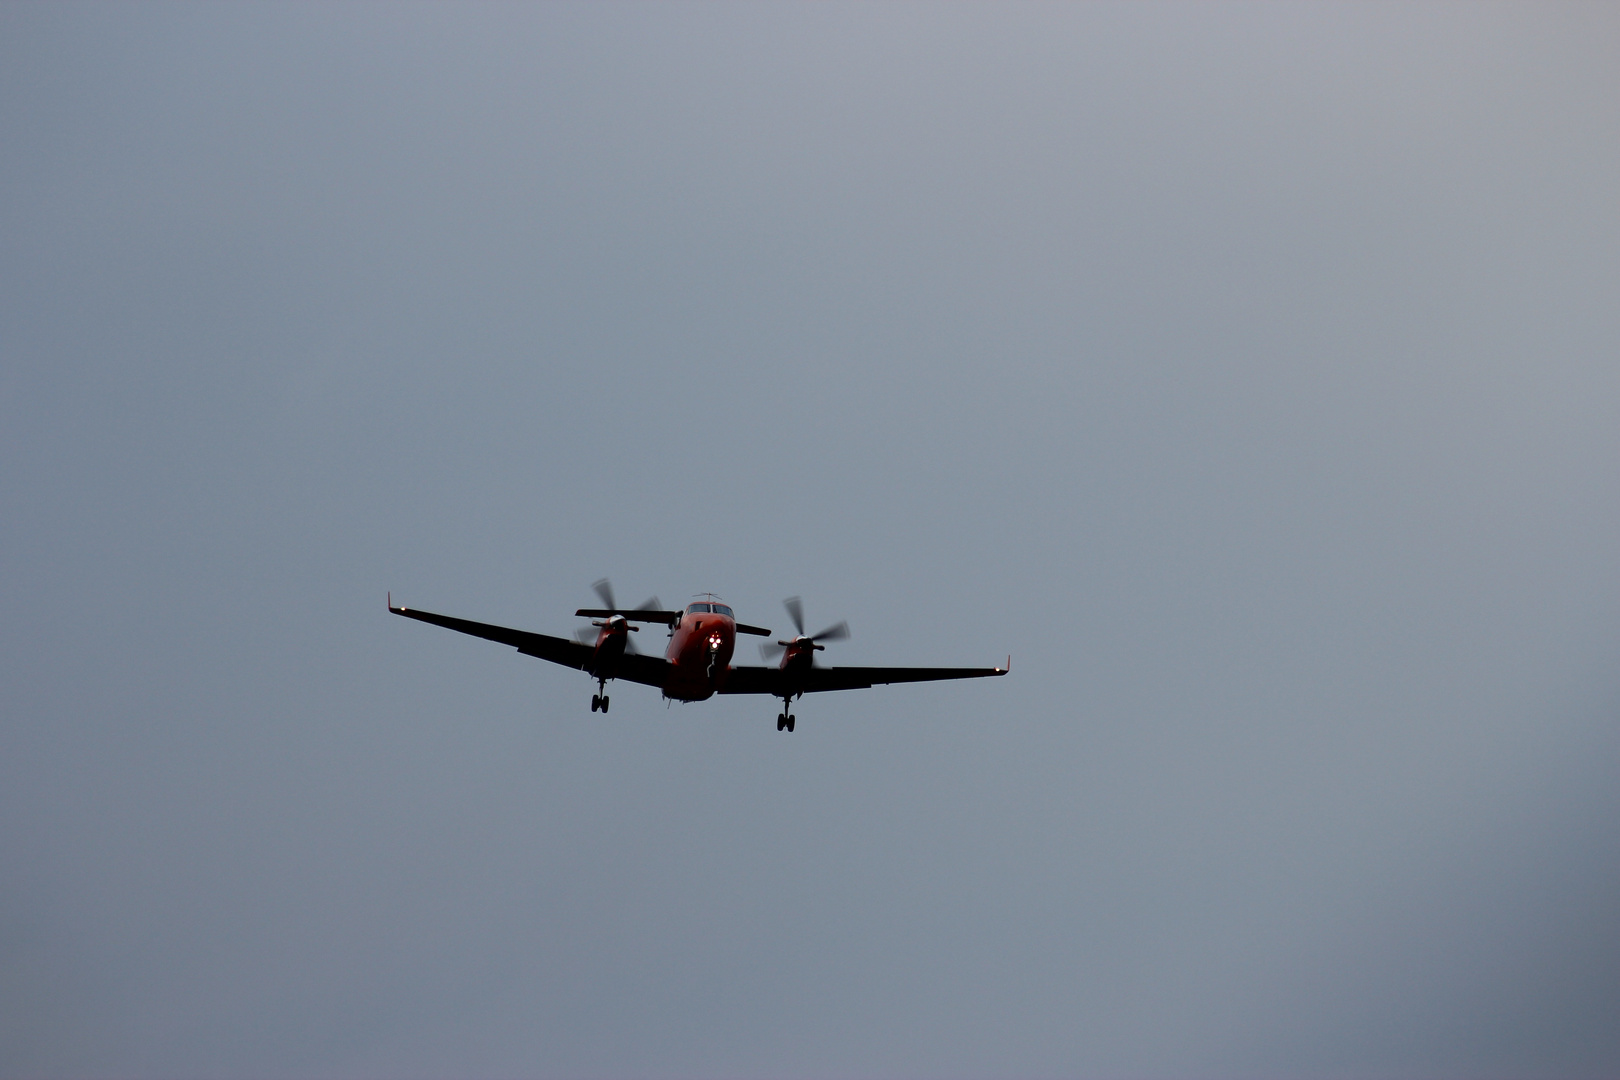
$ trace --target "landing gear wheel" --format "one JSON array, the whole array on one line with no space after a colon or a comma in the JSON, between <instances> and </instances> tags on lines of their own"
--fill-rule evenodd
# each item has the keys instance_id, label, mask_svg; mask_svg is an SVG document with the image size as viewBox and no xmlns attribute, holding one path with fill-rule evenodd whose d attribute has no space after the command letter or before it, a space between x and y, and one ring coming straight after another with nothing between
<instances>
[{"instance_id":1,"label":"landing gear wheel","mask_svg":"<svg viewBox=\"0 0 1620 1080\"><path fill-rule=\"evenodd\" d=\"M601 706L601 699L599 695L593 695L591 702L591 710L594 714Z\"/></svg>"},{"instance_id":2,"label":"landing gear wheel","mask_svg":"<svg viewBox=\"0 0 1620 1080\"><path fill-rule=\"evenodd\" d=\"M792 715L788 715L786 719L786 730L791 734L794 730L796 718Z\"/></svg>"},{"instance_id":3,"label":"landing gear wheel","mask_svg":"<svg viewBox=\"0 0 1620 1080\"><path fill-rule=\"evenodd\" d=\"M784 730L786 723L786 718L785 714L779 714L777 718L777 730L780 732Z\"/></svg>"},{"instance_id":4,"label":"landing gear wheel","mask_svg":"<svg viewBox=\"0 0 1620 1080\"><path fill-rule=\"evenodd\" d=\"M609 703L609 699L605 694L601 698L601 704L600 706L602 713L606 714L608 711Z\"/></svg>"}]
</instances>

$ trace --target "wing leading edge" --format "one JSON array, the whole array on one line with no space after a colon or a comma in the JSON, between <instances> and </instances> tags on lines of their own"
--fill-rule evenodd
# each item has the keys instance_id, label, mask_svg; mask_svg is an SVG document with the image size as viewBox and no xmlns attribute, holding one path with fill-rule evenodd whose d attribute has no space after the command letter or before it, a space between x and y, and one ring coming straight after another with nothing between
<instances>
[{"instance_id":1,"label":"wing leading edge","mask_svg":"<svg viewBox=\"0 0 1620 1080\"><path fill-rule=\"evenodd\" d=\"M524 654L578 670L590 670L595 654L594 647L566 639L392 605L390 596L388 607L392 613L473 636L509 645ZM668 660L627 652L614 665L614 677L637 683L660 687L664 686L669 666Z\"/></svg>"}]
</instances>

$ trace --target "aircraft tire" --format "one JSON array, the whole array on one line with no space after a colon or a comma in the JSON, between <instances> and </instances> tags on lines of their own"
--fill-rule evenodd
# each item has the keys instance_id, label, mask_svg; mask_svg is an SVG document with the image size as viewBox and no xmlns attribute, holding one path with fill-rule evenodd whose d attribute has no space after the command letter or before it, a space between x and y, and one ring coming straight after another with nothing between
<instances>
[{"instance_id":1,"label":"aircraft tire","mask_svg":"<svg viewBox=\"0 0 1620 1080\"><path fill-rule=\"evenodd\" d=\"M784 730L786 722L785 714L779 714L777 718L777 730L780 732Z\"/></svg>"},{"instance_id":2,"label":"aircraft tire","mask_svg":"<svg viewBox=\"0 0 1620 1080\"><path fill-rule=\"evenodd\" d=\"M601 710L605 715L608 711L609 703L609 699L605 694L601 698Z\"/></svg>"},{"instance_id":3,"label":"aircraft tire","mask_svg":"<svg viewBox=\"0 0 1620 1080\"><path fill-rule=\"evenodd\" d=\"M792 715L788 715L786 722L786 730L790 733L794 732L796 718Z\"/></svg>"},{"instance_id":4,"label":"aircraft tire","mask_svg":"<svg viewBox=\"0 0 1620 1080\"><path fill-rule=\"evenodd\" d=\"M593 713L599 710L600 706L600 695L593 695L591 701L591 710Z\"/></svg>"}]
</instances>

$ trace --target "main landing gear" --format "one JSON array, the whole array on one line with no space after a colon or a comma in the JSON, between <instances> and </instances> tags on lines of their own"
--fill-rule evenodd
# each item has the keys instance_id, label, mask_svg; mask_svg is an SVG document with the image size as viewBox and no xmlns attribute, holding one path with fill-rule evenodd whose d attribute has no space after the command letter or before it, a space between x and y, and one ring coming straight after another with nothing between
<instances>
[{"instance_id":1,"label":"main landing gear","mask_svg":"<svg viewBox=\"0 0 1620 1080\"><path fill-rule=\"evenodd\" d=\"M605 692L605 679L599 679L599 693L592 696L591 709L594 713L599 710L604 714L608 712L609 704L609 699Z\"/></svg>"},{"instance_id":2,"label":"main landing gear","mask_svg":"<svg viewBox=\"0 0 1620 1080\"><path fill-rule=\"evenodd\" d=\"M783 695L783 711L777 716L777 730L792 733L795 728L795 717L791 711L793 694Z\"/></svg>"}]
</instances>

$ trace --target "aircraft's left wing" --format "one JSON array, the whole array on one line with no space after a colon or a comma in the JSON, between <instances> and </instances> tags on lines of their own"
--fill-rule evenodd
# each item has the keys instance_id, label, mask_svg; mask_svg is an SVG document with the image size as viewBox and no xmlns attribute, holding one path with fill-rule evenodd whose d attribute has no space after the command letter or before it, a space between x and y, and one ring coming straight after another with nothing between
<instances>
[{"instance_id":1,"label":"aircraft's left wing","mask_svg":"<svg viewBox=\"0 0 1620 1080\"><path fill-rule=\"evenodd\" d=\"M985 668L817 667L805 671L789 673L773 667L744 666L731 668L719 693L726 694L758 693L775 695L868 688L874 685L1001 676L1009 669L1000 667Z\"/></svg>"},{"instance_id":2,"label":"aircraft's left wing","mask_svg":"<svg viewBox=\"0 0 1620 1080\"><path fill-rule=\"evenodd\" d=\"M521 653L579 670L589 670L595 653L594 647L568 639L508 628L422 611L393 606L390 599L388 607L392 613L511 646ZM662 688L668 673L669 662L661 658L626 652L614 666L613 677Z\"/></svg>"}]
</instances>

